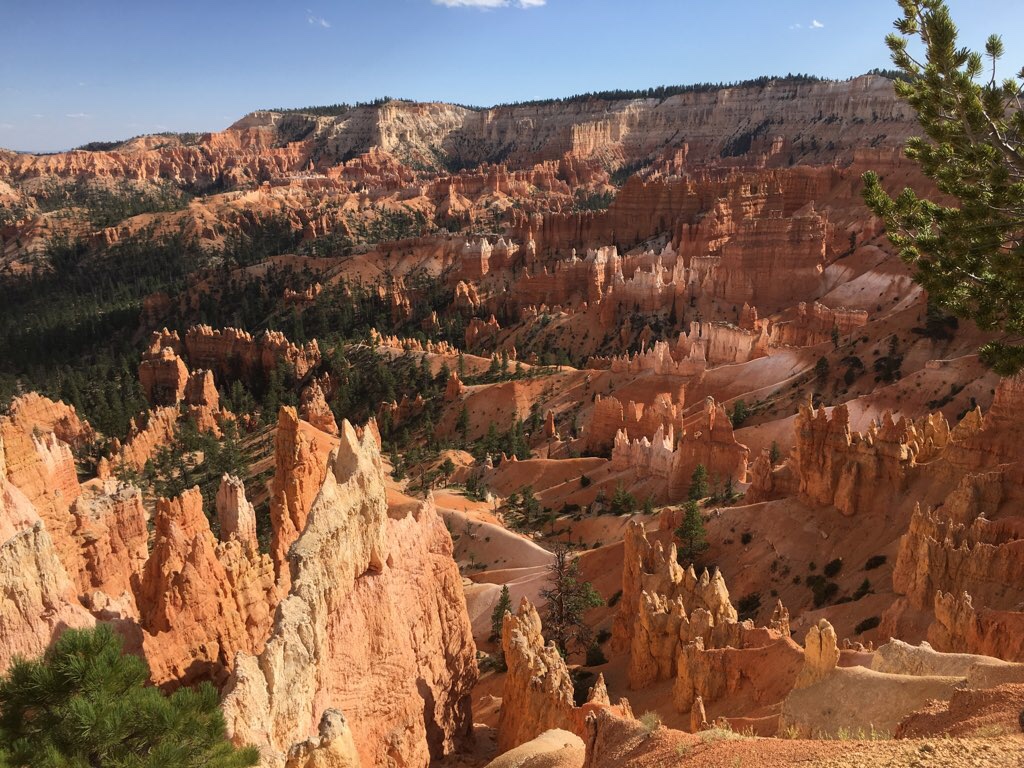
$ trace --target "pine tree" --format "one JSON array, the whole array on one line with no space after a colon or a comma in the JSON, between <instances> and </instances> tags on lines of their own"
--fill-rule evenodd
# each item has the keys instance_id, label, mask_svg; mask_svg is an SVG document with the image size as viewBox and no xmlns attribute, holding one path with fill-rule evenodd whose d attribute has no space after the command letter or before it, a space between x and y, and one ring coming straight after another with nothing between
<instances>
[{"instance_id":1,"label":"pine tree","mask_svg":"<svg viewBox=\"0 0 1024 768\"><path fill-rule=\"evenodd\" d=\"M456 425L456 428L464 445L468 441L469 423L469 415L468 410L464 405L459 414Z\"/></svg>"},{"instance_id":2,"label":"pine tree","mask_svg":"<svg viewBox=\"0 0 1024 768\"><path fill-rule=\"evenodd\" d=\"M676 537L680 540L679 556L680 562L692 562L709 547L706 541L706 530L697 502L692 500L686 503L684 518L680 525L675 532Z\"/></svg>"},{"instance_id":3,"label":"pine tree","mask_svg":"<svg viewBox=\"0 0 1024 768\"><path fill-rule=\"evenodd\" d=\"M610 503L610 513L617 516L632 514L636 507L636 500L634 496L626 490L622 483L618 483Z\"/></svg>"},{"instance_id":4,"label":"pine tree","mask_svg":"<svg viewBox=\"0 0 1024 768\"><path fill-rule=\"evenodd\" d=\"M253 747L237 749L225 738L225 725L216 690L207 682L194 689L182 687L169 697L146 683L150 672L140 658L122 653L120 638L108 627L103 624L91 630L67 630L40 660L16 660L0 684L0 765L58 768L76 766L96 766L102 768L237 768L257 765L260 753Z\"/></svg>"},{"instance_id":5,"label":"pine tree","mask_svg":"<svg viewBox=\"0 0 1024 768\"><path fill-rule=\"evenodd\" d=\"M584 614L590 608L601 606L605 602L589 582L581 580L578 559L570 558L568 547L560 543L554 551L554 559L549 568L548 586L539 592L546 602L544 621L545 633L549 641L553 641L563 657L568 655L570 647L584 651L591 644L592 632L584 620Z\"/></svg>"},{"instance_id":6,"label":"pine tree","mask_svg":"<svg viewBox=\"0 0 1024 768\"><path fill-rule=\"evenodd\" d=\"M447 485L456 468L454 463L450 457L446 457L441 464L439 468L440 475L443 479L446 486Z\"/></svg>"},{"instance_id":7,"label":"pine tree","mask_svg":"<svg viewBox=\"0 0 1024 768\"><path fill-rule=\"evenodd\" d=\"M689 500L696 502L707 497L709 494L708 475L706 467L702 464L698 464L693 471L688 496Z\"/></svg>"},{"instance_id":8,"label":"pine tree","mask_svg":"<svg viewBox=\"0 0 1024 768\"><path fill-rule=\"evenodd\" d=\"M815 376L818 381L823 381L828 378L830 370L830 365L828 359L823 356L817 360L814 371L815 371Z\"/></svg>"},{"instance_id":9,"label":"pine tree","mask_svg":"<svg viewBox=\"0 0 1024 768\"><path fill-rule=\"evenodd\" d=\"M898 0L903 13L886 41L901 77L894 82L895 92L915 109L924 135L909 140L905 151L944 194L956 199L957 204L950 208L919 197L909 188L893 199L884 189L877 174L865 173L865 202L886 224L889 237L904 261L917 269L915 279L926 288L931 299L958 317L972 319L983 329L1006 336L981 348L982 359L1001 375L1011 375L1024 368L1024 270L1020 270L1024 247L1021 231L1024 212L1024 114L1020 107L1024 69L1015 78L1000 80L996 68L1005 51L999 35L988 37L984 54L958 46L958 30L943 0ZM924 45L924 59L914 58L907 46L914 37Z\"/></svg>"},{"instance_id":10,"label":"pine tree","mask_svg":"<svg viewBox=\"0 0 1024 768\"><path fill-rule=\"evenodd\" d=\"M512 611L512 606L508 586L503 584L500 594L499 599L492 612L491 619L491 634L489 639L493 642L499 640L502 634L503 620L505 613Z\"/></svg>"}]
</instances>

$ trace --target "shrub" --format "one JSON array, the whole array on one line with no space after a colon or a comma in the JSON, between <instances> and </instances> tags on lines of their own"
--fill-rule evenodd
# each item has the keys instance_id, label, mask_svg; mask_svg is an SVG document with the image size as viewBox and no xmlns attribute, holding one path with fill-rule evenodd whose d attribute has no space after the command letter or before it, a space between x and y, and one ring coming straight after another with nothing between
<instances>
[{"instance_id":1,"label":"shrub","mask_svg":"<svg viewBox=\"0 0 1024 768\"><path fill-rule=\"evenodd\" d=\"M614 607L618 603L622 596L622 590L618 590L608 598L607 603L607 607Z\"/></svg>"},{"instance_id":2,"label":"shrub","mask_svg":"<svg viewBox=\"0 0 1024 768\"><path fill-rule=\"evenodd\" d=\"M586 666L589 667L604 665L608 660L600 646L596 642L589 646L586 653Z\"/></svg>"},{"instance_id":3,"label":"shrub","mask_svg":"<svg viewBox=\"0 0 1024 768\"><path fill-rule=\"evenodd\" d=\"M860 600L872 591L870 581L865 578L853 595L853 600Z\"/></svg>"},{"instance_id":4,"label":"shrub","mask_svg":"<svg viewBox=\"0 0 1024 768\"><path fill-rule=\"evenodd\" d=\"M590 486L592 482L591 478L586 475L581 475L579 480L581 487L585 488Z\"/></svg>"},{"instance_id":5,"label":"shrub","mask_svg":"<svg viewBox=\"0 0 1024 768\"><path fill-rule=\"evenodd\" d=\"M570 672L570 676L573 684L573 695L574 705L578 707L586 703L595 675L594 673L583 669L575 669Z\"/></svg>"},{"instance_id":6,"label":"shrub","mask_svg":"<svg viewBox=\"0 0 1024 768\"><path fill-rule=\"evenodd\" d=\"M741 542L744 546L750 544L753 538L753 533L749 532L744 532L741 536Z\"/></svg>"},{"instance_id":7,"label":"shrub","mask_svg":"<svg viewBox=\"0 0 1024 768\"><path fill-rule=\"evenodd\" d=\"M831 578L835 577L841 571L843 563L842 558L836 558L825 565L823 572L826 577Z\"/></svg>"},{"instance_id":8,"label":"shrub","mask_svg":"<svg viewBox=\"0 0 1024 768\"><path fill-rule=\"evenodd\" d=\"M660 715L656 712L652 711L647 711L640 716L639 720L646 732L651 733L659 729L662 723Z\"/></svg>"},{"instance_id":9,"label":"shrub","mask_svg":"<svg viewBox=\"0 0 1024 768\"><path fill-rule=\"evenodd\" d=\"M740 599L737 604L737 609L740 620L751 619L755 617L761 606L761 597L760 593L751 593Z\"/></svg>"},{"instance_id":10,"label":"shrub","mask_svg":"<svg viewBox=\"0 0 1024 768\"><path fill-rule=\"evenodd\" d=\"M872 570L884 565L887 561L887 557L884 555L875 555L868 559L863 570Z\"/></svg>"},{"instance_id":11,"label":"shrub","mask_svg":"<svg viewBox=\"0 0 1024 768\"><path fill-rule=\"evenodd\" d=\"M857 624L854 631L858 635L875 628L879 626L881 622L880 617L875 616L865 619Z\"/></svg>"}]
</instances>

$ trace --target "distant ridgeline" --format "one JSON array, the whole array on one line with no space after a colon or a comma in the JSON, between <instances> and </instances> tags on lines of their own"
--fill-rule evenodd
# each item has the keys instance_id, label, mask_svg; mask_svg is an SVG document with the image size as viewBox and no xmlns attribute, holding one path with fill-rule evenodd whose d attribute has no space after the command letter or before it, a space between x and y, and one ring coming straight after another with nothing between
<instances>
[{"instance_id":1,"label":"distant ridgeline","mask_svg":"<svg viewBox=\"0 0 1024 768\"><path fill-rule=\"evenodd\" d=\"M680 94L712 92L729 88L742 88L763 87L773 84L807 84L824 82L828 79L806 74L789 74L782 76L766 76L735 82L702 83L662 86L634 90L620 89L589 92L565 97L501 103L489 108L473 105L455 104L464 108L479 111L505 107L542 106L597 101L615 101L637 99L655 99L661 101ZM273 108L265 111L280 113L293 113L324 117L335 117L342 116L357 108L381 106L390 102L415 103L413 100L384 97L368 102L359 102L355 104L337 104L291 108ZM873 69L865 74L896 79L902 74L893 70Z\"/></svg>"}]
</instances>

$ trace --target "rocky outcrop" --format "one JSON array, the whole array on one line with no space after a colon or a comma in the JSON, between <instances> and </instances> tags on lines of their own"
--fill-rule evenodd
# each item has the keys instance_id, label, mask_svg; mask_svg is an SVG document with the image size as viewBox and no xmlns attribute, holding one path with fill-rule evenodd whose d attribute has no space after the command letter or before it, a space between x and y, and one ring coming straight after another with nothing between
<instances>
[{"instance_id":1,"label":"rocky outcrop","mask_svg":"<svg viewBox=\"0 0 1024 768\"><path fill-rule=\"evenodd\" d=\"M987 607L975 608L971 595L962 592L959 596L941 592L936 593L934 604L934 620L928 630L928 638L932 645L939 650L951 653L979 654L1015 662L1024 662L1024 610L998 610Z\"/></svg>"},{"instance_id":2,"label":"rocky outcrop","mask_svg":"<svg viewBox=\"0 0 1024 768\"><path fill-rule=\"evenodd\" d=\"M238 478L230 475L223 475L215 502L217 518L219 525L219 538L221 542L237 541L242 546L245 553L251 557L257 556L258 546L255 510L246 497L244 485Z\"/></svg>"},{"instance_id":3,"label":"rocky outcrop","mask_svg":"<svg viewBox=\"0 0 1024 768\"><path fill-rule=\"evenodd\" d=\"M275 470L270 491L270 516L272 531L271 552L281 593L287 592L290 573L287 564L288 549L303 531L312 504L323 484L327 469L324 459L336 442L332 437L301 423L294 408L286 406L280 409L275 438Z\"/></svg>"},{"instance_id":4,"label":"rocky outcrop","mask_svg":"<svg viewBox=\"0 0 1024 768\"><path fill-rule=\"evenodd\" d=\"M318 736L296 745L289 752L285 768L360 768L361 764L353 739L351 731L343 714L337 710L329 709L324 714L320 722Z\"/></svg>"},{"instance_id":5,"label":"rocky outcrop","mask_svg":"<svg viewBox=\"0 0 1024 768\"><path fill-rule=\"evenodd\" d=\"M770 449L762 449L761 453L750 466L749 473L750 485L745 494L745 500L751 504L758 503L788 496L796 496L798 489L798 478L794 476L792 466L788 461L778 465L773 464Z\"/></svg>"},{"instance_id":6,"label":"rocky outcrop","mask_svg":"<svg viewBox=\"0 0 1024 768\"><path fill-rule=\"evenodd\" d=\"M665 479L665 496L672 501L686 498L694 469L699 465L706 469L715 486L725 482L743 482L746 478L746 458L751 454L747 448L736 441L728 415L712 398L708 398L703 411L696 422L684 431L677 445L675 437L675 425L658 424L650 440L645 436L631 440L626 429L617 430L611 452L611 468L620 472L630 470L636 473L637 477L657 477ZM595 423L601 425L612 422L606 415L614 416L621 413L621 409L608 409L601 404L611 399L613 406L618 402L613 398L595 400L595 415L601 419ZM630 420L630 424L641 424L645 409L635 407L631 401L630 410L639 418ZM675 416L676 410L670 406L668 414Z\"/></svg>"},{"instance_id":7,"label":"rocky outcrop","mask_svg":"<svg viewBox=\"0 0 1024 768\"><path fill-rule=\"evenodd\" d=\"M508 669L504 684L498 730L498 749L504 752L528 741L551 729L574 730L574 715L573 684L566 665L554 644L545 644L540 617L533 605L524 597L515 616L506 613L502 631L502 648Z\"/></svg>"},{"instance_id":8,"label":"rocky outcrop","mask_svg":"<svg viewBox=\"0 0 1024 768\"><path fill-rule=\"evenodd\" d=\"M599 395L594 399L594 406L589 423L585 427L584 438L588 451L601 453L610 450L619 441L618 435L621 431L626 439L636 442L646 437L649 441L659 429L664 434L673 431L677 434L682 428L683 405L681 393L678 402L673 402L671 395L663 392L658 394L650 404L631 402L623 403L613 396L603 397Z\"/></svg>"},{"instance_id":9,"label":"rocky outcrop","mask_svg":"<svg viewBox=\"0 0 1024 768\"><path fill-rule=\"evenodd\" d=\"M202 497L197 487L178 498L157 500L154 538L147 562L133 584L139 611L139 623L144 631L144 647L154 683L176 685L202 680L224 682L238 652L259 653L270 628L274 606L274 578L269 557L247 550L239 540L216 543L202 508Z\"/></svg>"},{"instance_id":10,"label":"rocky outcrop","mask_svg":"<svg viewBox=\"0 0 1024 768\"><path fill-rule=\"evenodd\" d=\"M378 445L370 429L360 439L347 422L342 425L340 442L331 455L326 474L297 539L286 550L291 575L289 593L280 605L265 650L258 656L239 654L223 705L233 739L259 745L265 765L284 766L291 747L312 736L325 711L332 708L345 713L362 766L406 765L421 766L448 753L470 731L469 694L476 678L473 641L458 570L453 560L451 539L431 503L409 502L409 508L389 512Z\"/></svg>"},{"instance_id":11,"label":"rocky outcrop","mask_svg":"<svg viewBox=\"0 0 1024 768\"><path fill-rule=\"evenodd\" d=\"M920 609L931 609L937 590L959 594L967 592L984 605L994 608L1015 608L1024 602L1024 540L1019 539L1016 526L979 518L969 525L958 524L941 514L926 512L918 508L913 515L908 531L901 539L899 551L893 574L893 586L897 593L905 595L913 606Z\"/></svg>"},{"instance_id":12,"label":"rocky outcrop","mask_svg":"<svg viewBox=\"0 0 1024 768\"><path fill-rule=\"evenodd\" d=\"M333 436L337 436L339 432L335 417L328 403L323 389L318 381L314 380L302 393L301 404L301 411L302 419L321 431Z\"/></svg>"},{"instance_id":13,"label":"rocky outcrop","mask_svg":"<svg viewBox=\"0 0 1024 768\"><path fill-rule=\"evenodd\" d=\"M187 366L172 347L163 347L159 352L143 359L139 366L139 381L146 398L152 406L175 406L184 399L189 373Z\"/></svg>"},{"instance_id":14,"label":"rocky outcrop","mask_svg":"<svg viewBox=\"0 0 1024 768\"><path fill-rule=\"evenodd\" d=\"M0 418L0 446L4 455L0 465L5 471L7 482L18 492L6 491L11 510L23 509L18 516L22 523L26 522L25 502L31 506L42 521L62 562L69 573L75 574L81 570L80 544L74 539L72 532L75 522L70 510L81 491L74 458L70 445L57 437L55 432L46 428L48 422L76 434L82 434L83 428L67 421L74 412L69 409L58 417L59 405L41 398L31 398L25 401L14 400L9 416Z\"/></svg>"},{"instance_id":15,"label":"rocky outcrop","mask_svg":"<svg viewBox=\"0 0 1024 768\"><path fill-rule=\"evenodd\" d=\"M178 430L179 411L177 407L158 407L148 413L145 426L139 427L136 419L132 419L126 441L123 446L114 440L114 454L111 463L115 466L123 466L136 471L142 471L148 461L156 455L160 448L172 445Z\"/></svg>"},{"instance_id":16,"label":"rocky outcrop","mask_svg":"<svg viewBox=\"0 0 1024 768\"><path fill-rule=\"evenodd\" d=\"M25 428L28 424L45 432L53 432L58 439L75 449L85 448L96 439L96 433L88 422L82 420L77 413L75 408L60 401L54 401L35 392L30 392L13 399L10 404L9 413L13 422Z\"/></svg>"},{"instance_id":17,"label":"rocky outcrop","mask_svg":"<svg viewBox=\"0 0 1024 768\"><path fill-rule=\"evenodd\" d=\"M0 611L0 671L6 672L15 657L33 658L44 652L64 629L88 627L94 624L93 617L75 601L74 588L49 535L40 522L20 532L0 544L0 591L4 596Z\"/></svg>"},{"instance_id":18,"label":"rocky outcrop","mask_svg":"<svg viewBox=\"0 0 1024 768\"><path fill-rule=\"evenodd\" d=\"M96 590L115 598L123 597L133 605L131 586L133 577L139 574L148 556L147 513L143 505L142 493L137 487L108 480L102 483L94 482L86 485L72 508L74 523L72 535L81 545L82 569L72 575L77 584L79 594L87 595Z\"/></svg>"},{"instance_id":19,"label":"rocky outcrop","mask_svg":"<svg viewBox=\"0 0 1024 768\"><path fill-rule=\"evenodd\" d=\"M867 325L869 317L866 311L841 308L832 309L817 302L810 304L801 301L797 306L792 318L772 323L770 335L771 343L776 346L808 347L833 341L833 336L837 335L841 339L847 337L858 329Z\"/></svg>"},{"instance_id":20,"label":"rocky outcrop","mask_svg":"<svg viewBox=\"0 0 1024 768\"><path fill-rule=\"evenodd\" d=\"M941 414L926 417L917 424L902 417L896 421L888 412L864 434L851 431L849 413L845 405L836 406L829 415L825 409L806 405L801 407L796 420L796 445L793 461L793 471L799 479L799 495L807 503L818 506L834 506L847 516L873 511L881 505L891 506L891 499L906 492L907 486L918 465L934 458L945 449L950 439L950 430Z\"/></svg>"},{"instance_id":21,"label":"rocky outcrop","mask_svg":"<svg viewBox=\"0 0 1024 768\"><path fill-rule=\"evenodd\" d=\"M672 676L679 644L701 634L700 630L680 632L681 622L699 608L698 620L708 629L722 622L736 622L737 615L720 572L696 574L692 567L684 570L678 563L674 543L666 551L659 542L651 543L639 521L628 524L624 538L624 559L621 597L613 625L613 648L618 651L630 651L630 686L636 688Z\"/></svg>"},{"instance_id":22,"label":"rocky outcrop","mask_svg":"<svg viewBox=\"0 0 1024 768\"><path fill-rule=\"evenodd\" d=\"M688 424L673 455L668 485L669 499L683 499L688 492L693 473L698 465L703 465L707 471L708 477L713 484L729 482L741 483L746 481L749 449L736 441L732 424L725 407L709 397L705 400L704 407L694 423Z\"/></svg>"},{"instance_id":23,"label":"rocky outcrop","mask_svg":"<svg viewBox=\"0 0 1024 768\"><path fill-rule=\"evenodd\" d=\"M184 346L189 362L193 367L211 369L220 379L229 381L239 377L249 380L256 376L267 377L282 363L287 365L299 380L320 362L321 356L316 340L302 346L293 344L279 331L267 331L255 337L247 332L234 328L214 329L209 326L200 325L189 328L184 339Z\"/></svg>"},{"instance_id":24,"label":"rocky outcrop","mask_svg":"<svg viewBox=\"0 0 1024 768\"><path fill-rule=\"evenodd\" d=\"M630 712L628 702L623 698L616 707L611 706L603 674L599 674L583 706L577 708L574 703L574 686L564 659L553 643L545 644L540 617L533 605L524 596L516 614L505 613L502 631L502 649L508 669L504 682L497 737L499 751L506 752L526 743L551 730L562 730L581 735L585 732L585 721L591 713L606 709L623 713Z\"/></svg>"},{"instance_id":25,"label":"rocky outcrop","mask_svg":"<svg viewBox=\"0 0 1024 768\"><path fill-rule=\"evenodd\" d=\"M840 658L837 638L834 628L826 619L820 619L818 624L809 628L804 645L804 662L803 667L796 681L796 688L804 688L822 680L830 674L836 667Z\"/></svg>"}]
</instances>

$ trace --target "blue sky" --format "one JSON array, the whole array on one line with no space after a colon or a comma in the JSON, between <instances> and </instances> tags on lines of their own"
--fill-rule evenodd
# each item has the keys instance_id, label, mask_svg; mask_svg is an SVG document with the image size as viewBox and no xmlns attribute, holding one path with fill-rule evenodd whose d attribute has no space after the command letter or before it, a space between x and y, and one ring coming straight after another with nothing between
<instances>
[{"instance_id":1,"label":"blue sky","mask_svg":"<svg viewBox=\"0 0 1024 768\"><path fill-rule=\"evenodd\" d=\"M795 71L842 79L890 63L883 41L899 11L895 0L447 0L171 0L0 0L0 147L50 152L95 140L114 140L149 132L221 130L251 109L368 100L383 95L484 105L599 90L709 81L729 81ZM1002 33L1011 54L1007 72L1024 58L1024 9L1020 0L951 0L965 43L978 49L991 31Z\"/></svg>"}]
</instances>

